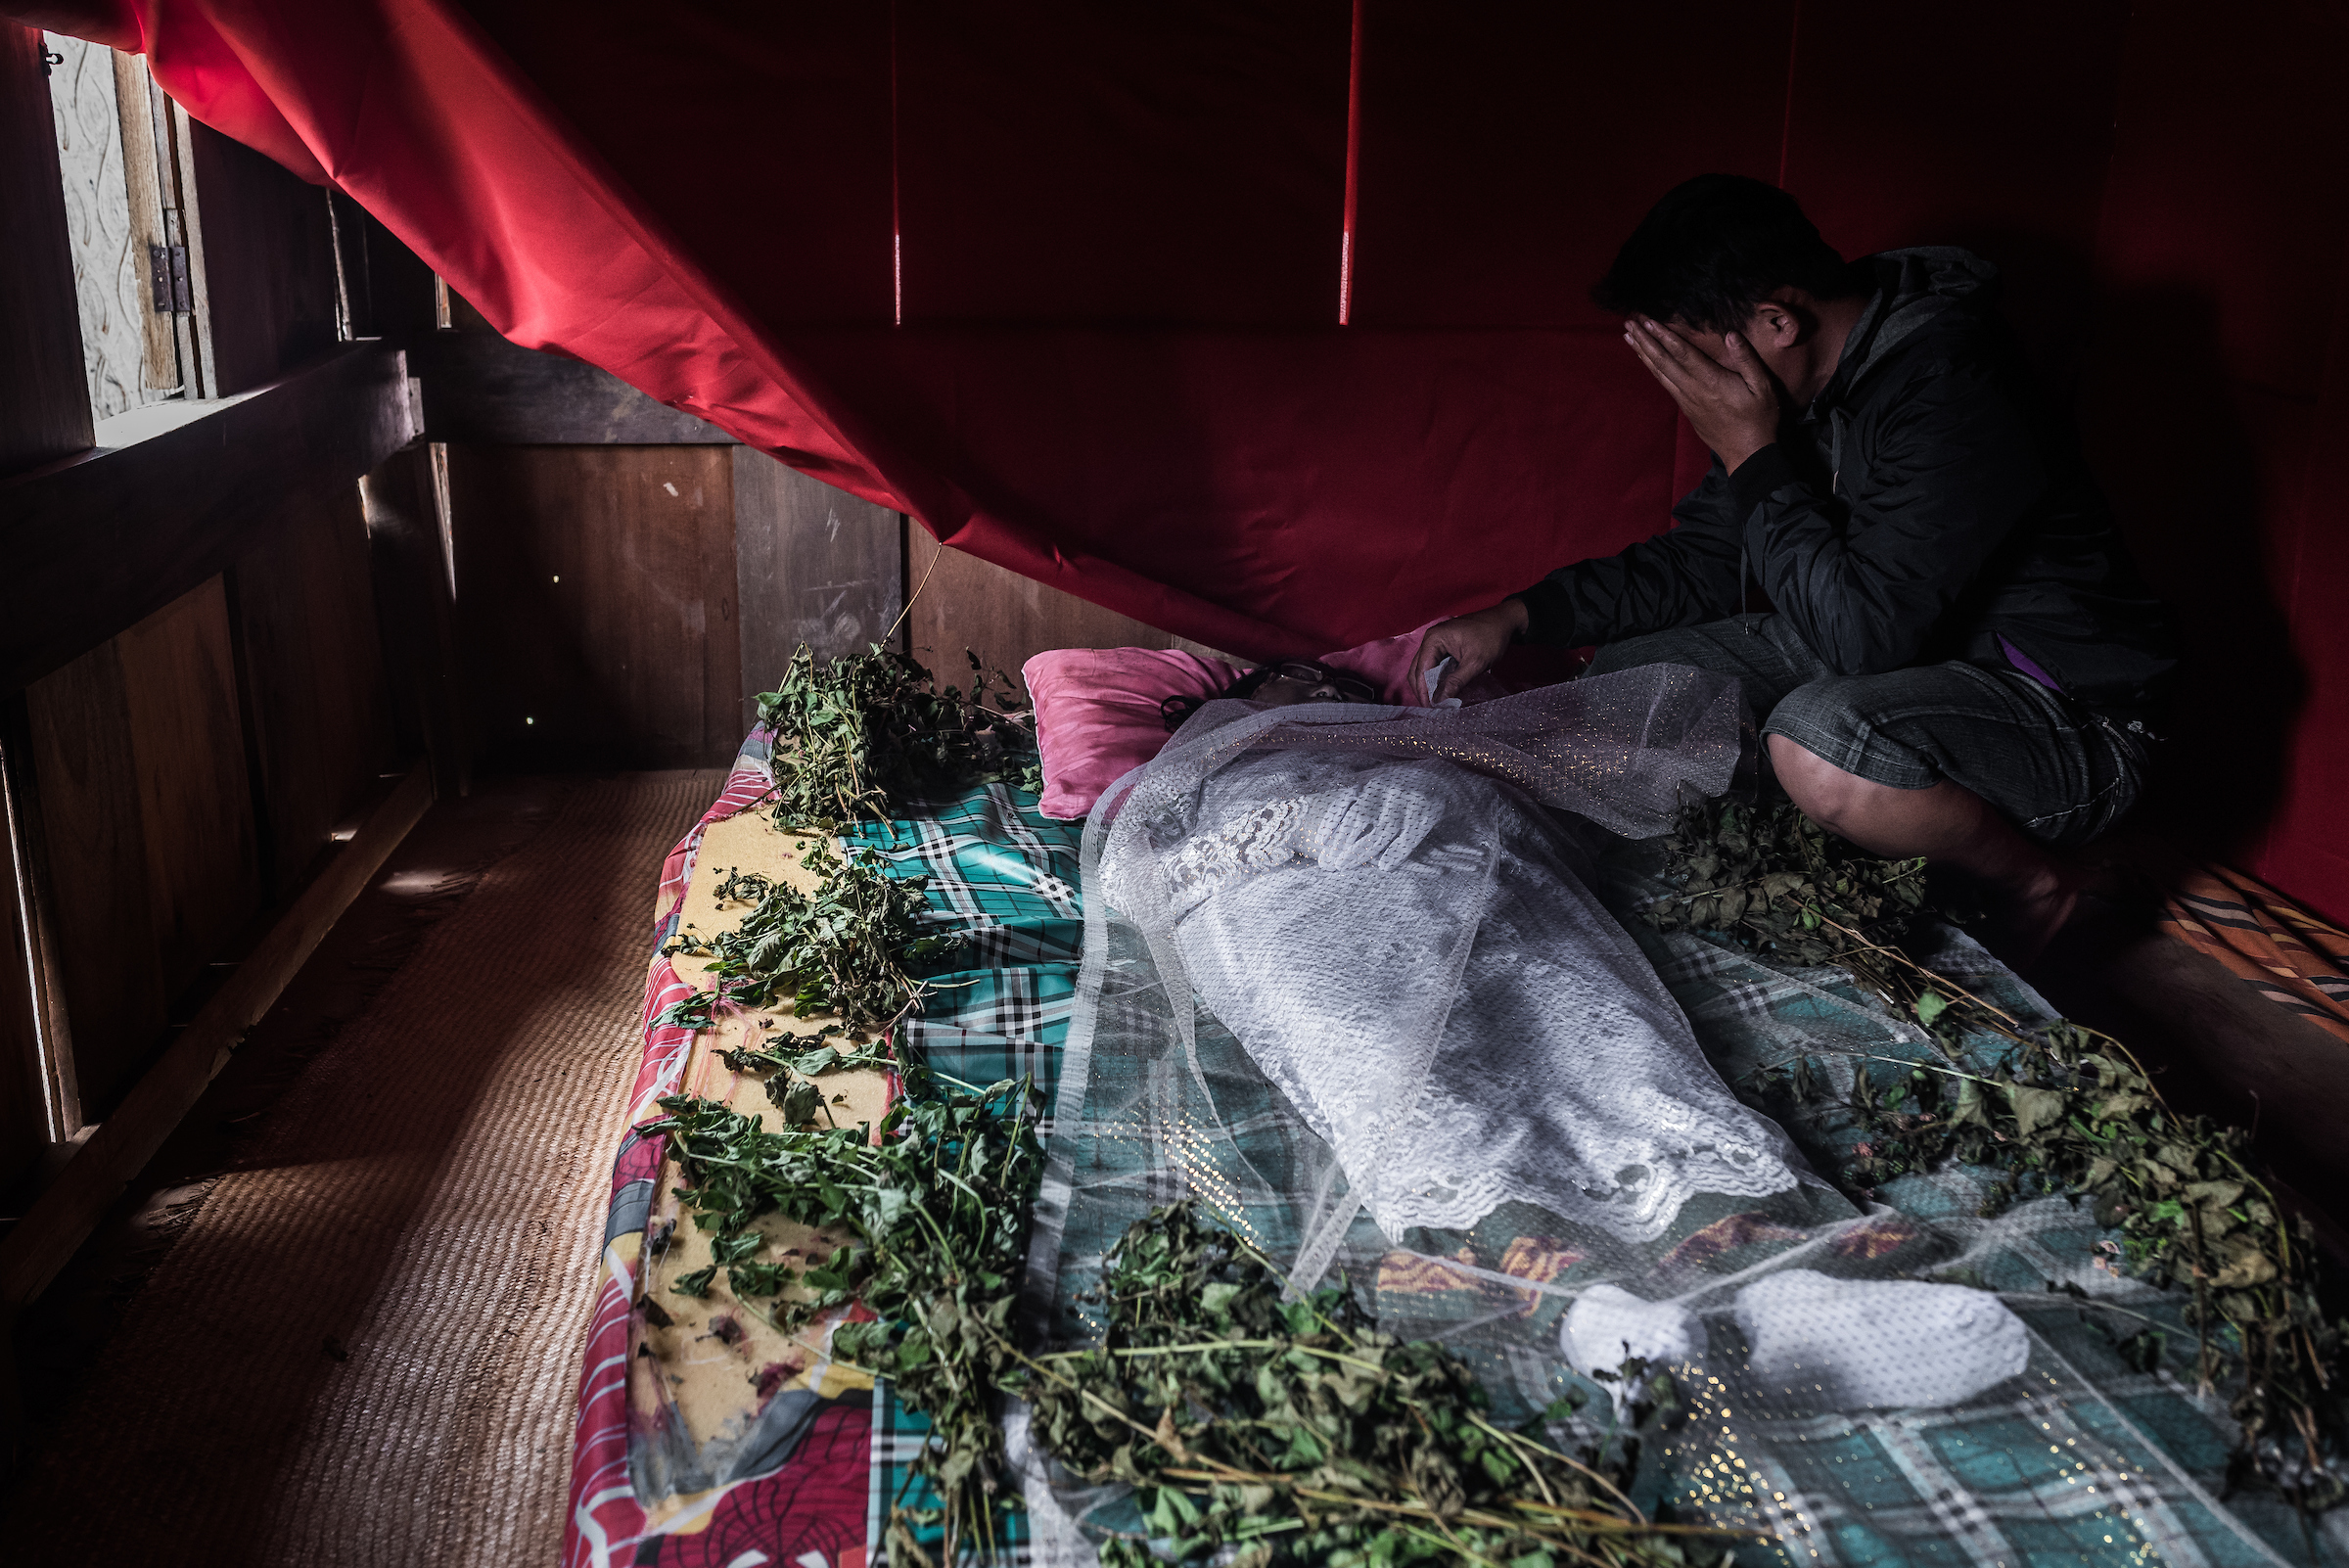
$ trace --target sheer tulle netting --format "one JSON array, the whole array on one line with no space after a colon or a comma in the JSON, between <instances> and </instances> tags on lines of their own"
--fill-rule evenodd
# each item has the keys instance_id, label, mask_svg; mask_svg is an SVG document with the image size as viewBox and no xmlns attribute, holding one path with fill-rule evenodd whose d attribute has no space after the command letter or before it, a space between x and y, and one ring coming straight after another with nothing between
<instances>
[{"instance_id":1,"label":"sheer tulle netting","mask_svg":"<svg viewBox=\"0 0 2349 1568\"><path fill-rule=\"evenodd\" d=\"M1964 1220L1927 1225L1885 1207L1863 1213L1818 1178L1775 1124L1733 1094L1724 1077L1815 1051L1831 1079L1913 1046L1914 1032L1867 999L1692 945L1668 965L1705 1034L1705 1049L1650 956L1594 896L1590 846L1667 831L1683 798L1727 793L1752 756L1751 727L1733 680L1683 667L1649 667L1459 709L1208 705L1156 759L1107 791L1085 828L1083 963L1047 1134L1050 1161L1033 1233L1027 1321L1043 1340L1082 1344L1099 1328L1087 1294L1119 1234L1152 1205L1194 1197L1308 1287L1340 1270L1395 1334L1444 1340L1471 1358L1512 1419L1530 1415L1574 1380L1637 1354L1683 1368L1695 1406L1784 1424L1773 1450L1692 1425L1667 1443L1682 1504L1765 1532L1804 1531L1810 1493L1751 1484L1745 1464L1819 1444L1848 1409L1901 1404L2024 1415L2102 1400L2007 1309L2017 1295L1903 1279L1925 1265L1987 1276L2020 1257L2025 1274L2095 1241L2087 1216L2037 1216L1978 1258ZM1007 1429L1026 1481L1036 1560L1082 1567L1101 1532L1140 1528L1122 1488L1087 1489L1029 1451L1016 1408ZM2092 1469L2116 1486L2148 1461L2114 1447ZM1730 1038L1767 1042L1768 1062L1707 1058ZM1931 1206L1969 1215L1980 1201L1953 1176ZM2191 1534L2139 1521L2121 1532L2132 1545ZM1700 998L1706 965L1744 966ZM1710 1474L1740 1478L1713 1503ZM1940 1534L1924 1513L1902 1536Z\"/></svg>"},{"instance_id":2,"label":"sheer tulle netting","mask_svg":"<svg viewBox=\"0 0 2349 1568\"><path fill-rule=\"evenodd\" d=\"M1150 942L1172 986L1180 974L1333 1154L1351 1188L1391 1240L1416 1228L1465 1230L1511 1199L1635 1241L1654 1238L1696 1191L1756 1198L1796 1184L1783 1137L1722 1084L1648 962L1588 890L1569 837L1534 803L1570 801L1649 832L1682 787L1724 786L1739 738L1727 683L1660 668L1630 682L1587 682L1481 707L1394 719L1242 721L1223 732L1251 742L1196 745L1120 804L1098 865L1100 894ZM1317 1276L1350 1216L1331 1211L1310 1234L1297 1272Z\"/></svg>"}]
</instances>

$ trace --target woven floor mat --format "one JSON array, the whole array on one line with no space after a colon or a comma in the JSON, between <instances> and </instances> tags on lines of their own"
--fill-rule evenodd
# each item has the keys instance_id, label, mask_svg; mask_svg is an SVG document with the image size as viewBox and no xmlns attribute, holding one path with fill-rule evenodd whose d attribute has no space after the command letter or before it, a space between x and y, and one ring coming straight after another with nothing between
<instances>
[{"instance_id":1,"label":"woven floor mat","mask_svg":"<svg viewBox=\"0 0 2349 1568\"><path fill-rule=\"evenodd\" d=\"M650 902L664 854L708 804L709 776L669 772L585 784L540 835L488 872L467 903L432 933L371 1009L311 1065L273 1109L253 1156L226 1175L134 1302L99 1371L20 1491L4 1555L18 1561L455 1565L553 1562L559 1551L575 1390L607 1195L607 1165L638 1058L637 1014L651 941Z\"/></svg>"}]
</instances>

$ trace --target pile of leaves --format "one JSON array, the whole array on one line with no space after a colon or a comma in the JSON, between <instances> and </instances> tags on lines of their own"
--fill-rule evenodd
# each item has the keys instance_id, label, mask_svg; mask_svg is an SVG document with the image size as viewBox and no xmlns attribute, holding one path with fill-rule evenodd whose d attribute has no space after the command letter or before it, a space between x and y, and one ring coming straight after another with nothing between
<instances>
[{"instance_id":1,"label":"pile of leaves","mask_svg":"<svg viewBox=\"0 0 2349 1568\"><path fill-rule=\"evenodd\" d=\"M973 686L967 698L953 685L938 691L929 671L909 658L874 643L867 652L819 663L805 645L795 653L775 690L758 697L759 721L774 733L775 822L786 830L839 832L852 822L885 818L895 804L950 798L980 783L1000 782L1040 795L1042 785L1032 709L1023 689L1001 670L990 675L972 654Z\"/></svg>"},{"instance_id":2,"label":"pile of leaves","mask_svg":"<svg viewBox=\"0 0 2349 1568\"><path fill-rule=\"evenodd\" d=\"M2349 1502L2348 1325L2327 1318L2319 1294L2319 1262L2309 1222L2290 1222L2247 1160L2244 1133L2169 1108L2142 1065L2118 1039L2064 1020L2036 1029L1921 965L1900 945L1915 916L1930 912L1919 862L1874 860L1811 824L1790 805L1755 807L1714 802L1687 809L1666 846L1665 881L1681 891L1640 911L1659 930L1689 930L1788 962L1835 962L1932 1037L1939 1059L1859 1062L1838 1104L1824 1073L1807 1058L1766 1072L1752 1087L1788 1117L1860 1131L1842 1180L1868 1200L1884 1182L1955 1162L1999 1171L1985 1213L2037 1193L2093 1202L2096 1221L2115 1230L2108 1267L2191 1293L2182 1312L2196 1336L2193 1374L2205 1390L2235 1381L2231 1408L2243 1437L2229 1465L2233 1483L2263 1482L2308 1513ZM2161 1362L2165 1336L2148 1322L2118 1338L2125 1359L2148 1370Z\"/></svg>"},{"instance_id":3,"label":"pile of leaves","mask_svg":"<svg viewBox=\"0 0 2349 1568\"><path fill-rule=\"evenodd\" d=\"M1245 1568L1282 1563L1355 1565L1434 1562L1552 1568L1565 1562L1711 1568L1728 1559L1722 1532L1648 1520L1623 1496L1637 1445L1618 1442L1571 1455L1551 1446L1541 1429L1573 1413L1563 1402L1521 1430L1496 1425L1476 1376L1447 1349L1375 1333L1342 1284L1288 1302L1269 1263L1186 1204L1156 1210L1129 1228L1105 1265L1108 1329L1097 1347L1035 1358L1019 1350L1011 1322L1041 1163L1029 1082L967 1085L912 1067L909 1093L875 1129L795 1125L775 1132L713 1100L672 1096L643 1132L668 1136L695 1224L711 1233L715 1263L668 1282L670 1294L704 1297L721 1268L731 1291L790 1335L859 1301L875 1317L836 1324L832 1358L893 1381L898 1399L930 1417L935 1436L914 1466L942 1502L935 1510L893 1506L887 1541L894 1560L910 1565L960 1561L965 1546L995 1556L1010 1507L996 1409L1004 1394L1030 1399L1037 1441L1081 1476L1133 1485L1156 1550L1177 1562L1200 1563L1230 1546ZM861 1238L797 1268L777 1258L755 1222L769 1212ZM1153 1551L1120 1539L1103 1550L1109 1568L1146 1568ZM1635 1424L1646 1415L1647 1368L1628 1362ZM928 1525L944 1535L935 1559L916 1532Z\"/></svg>"},{"instance_id":4,"label":"pile of leaves","mask_svg":"<svg viewBox=\"0 0 2349 1568\"><path fill-rule=\"evenodd\" d=\"M1566 1563L1708 1565L1727 1561L1728 1541L1722 1533L1647 1520L1592 1453L1570 1457L1545 1440L1543 1417L1513 1431L1489 1419L1487 1396L1470 1369L1439 1343L1404 1343L1371 1328L1342 1284L1284 1302L1282 1281L1265 1259L1185 1203L1158 1210L1128 1229L1104 1266L1107 1328L1099 1345L1032 1361L1032 1429L1045 1448L1085 1481L1133 1485L1151 1544L1113 1539L1101 1553L1107 1568L1145 1568L1154 1561L1228 1563L1243 1568L1304 1562L1353 1568L1424 1561L1541 1568ZM1572 1407L1561 1404L1544 1417L1563 1421Z\"/></svg>"},{"instance_id":5,"label":"pile of leaves","mask_svg":"<svg viewBox=\"0 0 2349 1568\"><path fill-rule=\"evenodd\" d=\"M1658 841L1668 862L1665 879L1677 892L1646 906L1641 916L1661 931L1694 930L1718 934L1778 961L1808 966L1841 962L1854 950L1856 931L1871 934L1861 941L1896 943L1926 904L1925 861L1921 858L1893 861L1874 857L1821 829L1790 805L1753 807L1726 799L1685 805L1673 833Z\"/></svg>"},{"instance_id":6,"label":"pile of leaves","mask_svg":"<svg viewBox=\"0 0 2349 1568\"><path fill-rule=\"evenodd\" d=\"M907 1565L927 1561L913 1527L926 1523L944 1528L950 1564L958 1539L992 1545L1011 1496L1001 1489L1002 1444L995 1396L1015 1368L1008 1322L1024 1266L1025 1231L1042 1168L1029 1080L971 1086L913 1066L905 1069L907 1090L876 1128L793 1125L770 1132L755 1119L704 1098L677 1095L659 1102L666 1116L641 1130L666 1135L686 1186L679 1190L699 1228L712 1233L715 1264L670 1281L672 1293L701 1297L721 1267L736 1298L777 1300L768 1320L788 1335L859 1300L876 1317L834 1327L830 1355L892 1382L901 1402L930 1415L934 1437L913 1467L944 1501L940 1510L894 1509L887 1538L893 1560ZM847 1227L863 1239L797 1269L779 1258L754 1222L771 1212L812 1226Z\"/></svg>"},{"instance_id":7,"label":"pile of leaves","mask_svg":"<svg viewBox=\"0 0 2349 1568\"><path fill-rule=\"evenodd\" d=\"M923 989L911 971L952 950L959 939L928 931L921 920L927 877L892 877L872 851L852 850L844 856L825 840L813 840L803 853L802 865L821 880L812 896L755 872L733 871L715 890L718 902L753 905L735 930L713 935L681 934L662 950L709 959L717 989L681 999L663 1014L660 1023L707 1029L715 1009L728 1004L764 1008L789 1001L800 1015L835 1012L857 1039L888 1025L914 1004Z\"/></svg>"}]
</instances>

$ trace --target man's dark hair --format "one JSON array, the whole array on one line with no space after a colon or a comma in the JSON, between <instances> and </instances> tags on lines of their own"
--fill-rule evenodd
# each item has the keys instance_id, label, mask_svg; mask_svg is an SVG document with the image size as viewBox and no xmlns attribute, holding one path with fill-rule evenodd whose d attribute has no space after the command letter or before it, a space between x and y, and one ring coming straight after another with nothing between
<instances>
[{"instance_id":1,"label":"man's dark hair","mask_svg":"<svg viewBox=\"0 0 2349 1568\"><path fill-rule=\"evenodd\" d=\"M1760 301L1779 287L1794 286L1820 300L1848 298L1861 288L1851 265L1826 244L1792 196L1770 184L1744 176L1715 173L1692 178L1670 190L1639 223L1591 296L1600 308L1618 315L1642 315L1724 333L1742 329Z\"/></svg>"}]
</instances>

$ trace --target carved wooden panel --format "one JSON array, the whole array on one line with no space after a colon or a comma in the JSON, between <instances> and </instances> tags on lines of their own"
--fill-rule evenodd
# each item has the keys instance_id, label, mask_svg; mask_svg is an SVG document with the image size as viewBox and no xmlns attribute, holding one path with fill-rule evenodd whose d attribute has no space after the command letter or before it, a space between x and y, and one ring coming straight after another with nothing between
<instances>
[{"instance_id":1,"label":"carved wooden panel","mask_svg":"<svg viewBox=\"0 0 2349 1568\"><path fill-rule=\"evenodd\" d=\"M48 77L64 190L85 370L94 418L104 419L169 394L149 385L149 326L154 317L148 246L158 221L133 219L130 157L140 152L152 159L152 136L141 146L125 141L114 50L51 32L45 35L51 52L65 57ZM142 171L146 194L153 196L153 163ZM130 114L144 118L144 104L132 104Z\"/></svg>"}]
</instances>

